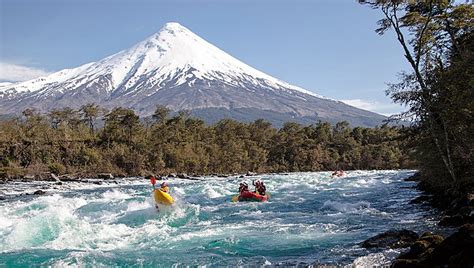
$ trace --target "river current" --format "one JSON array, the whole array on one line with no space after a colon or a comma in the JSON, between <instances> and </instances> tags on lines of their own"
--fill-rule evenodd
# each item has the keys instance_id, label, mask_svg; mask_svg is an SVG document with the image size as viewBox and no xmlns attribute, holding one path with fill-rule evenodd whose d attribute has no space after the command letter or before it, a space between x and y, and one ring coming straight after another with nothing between
<instances>
[{"instance_id":1,"label":"river current","mask_svg":"<svg viewBox=\"0 0 474 268\"><path fill-rule=\"evenodd\" d=\"M73 182L57 185L47 182L19 182L0 185L0 194L6 198L0 202L0 267L39 266L63 267L68 266L134 266L138 267L159 266L288 266L322 264L361 267L388 264L400 252L395 250L371 251L361 248L359 242L392 228L404 228L417 231L436 230L436 213L430 207L408 203L420 194L414 187L416 183L403 181L415 171L403 171L349 171L343 178L331 178L329 172L270 174L246 178L230 177L226 178L204 177L197 181L177 179L169 180L172 195L176 203L157 212L151 194L151 184L144 179L134 178L119 180L115 183L105 182L101 185ZM271 196L269 202L230 202L232 196L236 194L239 182L245 179L248 183L257 178L263 179ZM38 196L21 194L30 193L44 187L45 195Z\"/></svg>"}]
</instances>

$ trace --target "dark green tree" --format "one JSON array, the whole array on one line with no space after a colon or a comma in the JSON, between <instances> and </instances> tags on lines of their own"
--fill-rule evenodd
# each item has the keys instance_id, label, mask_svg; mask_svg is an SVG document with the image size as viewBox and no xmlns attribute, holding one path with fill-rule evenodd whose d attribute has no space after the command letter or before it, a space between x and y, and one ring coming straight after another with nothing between
<instances>
[{"instance_id":1,"label":"dark green tree","mask_svg":"<svg viewBox=\"0 0 474 268\"><path fill-rule=\"evenodd\" d=\"M101 110L99 106L95 104L91 103L82 106L79 111L81 115L83 122L85 122L88 126L92 135L95 133L95 123L100 115L101 114Z\"/></svg>"},{"instance_id":2,"label":"dark green tree","mask_svg":"<svg viewBox=\"0 0 474 268\"><path fill-rule=\"evenodd\" d=\"M473 151L471 131L473 109L471 105L473 88L472 79L472 31L474 27L474 7L470 4L458 4L448 0L402 1L395 0L379 1L360 0L359 2L382 11L384 17L378 23L380 27L376 31L383 35L388 29L393 29L413 72L403 74L401 83L392 85L387 92L394 101L408 106L409 110L398 117L414 119L413 126L407 133L416 149L421 169L433 186L441 190L448 184L456 191L460 188L461 177L472 177L472 162L466 160L469 155L465 151ZM459 149L468 146L467 150Z\"/></svg>"}]
</instances>

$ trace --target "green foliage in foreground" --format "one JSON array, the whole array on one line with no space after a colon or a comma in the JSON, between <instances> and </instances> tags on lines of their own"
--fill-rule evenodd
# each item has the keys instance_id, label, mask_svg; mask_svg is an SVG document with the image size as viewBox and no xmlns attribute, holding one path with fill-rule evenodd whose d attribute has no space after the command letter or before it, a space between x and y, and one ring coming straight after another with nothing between
<instances>
[{"instance_id":1,"label":"green foliage in foreground","mask_svg":"<svg viewBox=\"0 0 474 268\"><path fill-rule=\"evenodd\" d=\"M342 169L385 169L404 168L410 165L407 155L403 150L398 128L386 126L379 128L350 128L347 122L341 122L332 127L329 123L319 123L305 127L295 123L287 123L280 129L273 128L270 123L264 120L257 120L251 123L243 123L227 119L210 126L205 125L202 120L190 117L184 111L171 117L168 109L159 106L151 118L140 119L132 109L116 108L107 113L93 104L88 104L78 111L67 108L53 111L44 116L32 110L25 110L22 117L0 122L0 171L13 175L20 173L38 173L46 171L57 173L74 173L91 174L99 172L109 172L119 175L128 175L165 174L171 172L183 172L191 174L262 172L311 171ZM103 127L97 128L95 122L103 120Z\"/></svg>"}]
</instances>

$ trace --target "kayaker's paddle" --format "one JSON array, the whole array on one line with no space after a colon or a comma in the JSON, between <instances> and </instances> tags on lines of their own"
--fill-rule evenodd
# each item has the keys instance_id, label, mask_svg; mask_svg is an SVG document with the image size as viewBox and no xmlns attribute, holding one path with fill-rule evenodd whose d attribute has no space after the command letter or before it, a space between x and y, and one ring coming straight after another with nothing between
<instances>
[{"instance_id":1,"label":"kayaker's paddle","mask_svg":"<svg viewBox=\"0 0 474 268\"><path fill-rule=\"evenodd\" d=\"M156 188L155 190L156 178L153 176L151 176L150 181L153 187L153 192L155 192ZM159 213L159 207L157 203L156 202L156 198L155 201L155 207Z\"/></svg>"},{"instance_id":2,"label":"kayaker's paddle","mask_svg":"<svg viewBox=\"0 0 474 268\"><path fill-rule=\"evenodd\" d=\"M239 195L236 195L232 197L231 201L233 202L237 202L239 197Z\"/></svg>"}]
</instances>

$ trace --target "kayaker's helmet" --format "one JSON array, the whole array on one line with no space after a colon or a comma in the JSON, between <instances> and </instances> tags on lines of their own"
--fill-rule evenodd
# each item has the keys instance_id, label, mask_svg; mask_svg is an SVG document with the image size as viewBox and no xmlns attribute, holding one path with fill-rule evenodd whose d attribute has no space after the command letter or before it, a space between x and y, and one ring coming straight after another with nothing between
<instances>
[{"instance_id":1,"label":"kayaker's helmet","mask_svg":"<svg viewBox=\"0 0 474 268\"><path fill-rule=\"evenodd\" d=\"M255 182L255 185L258 185L262 183L263 182L259 179L258 178Z\"/></svg>"},{"instance_id":2,"label":"kayaker's helmet","mask_svg":"<svg viewBox=\"0 0 474 268\"><path fill-rule=\"evenodd\" d=\"M240 185L243 186L248 187L248 184L245 182L241 182Z\"/></svg>"},{"instance_id":3,"label":"kayaker's helmet","mask_svg":"<svg viewBox=\"0 0 474 268\"><path fill-rule=\"evenodd\" d=\"M161 187L165 187L169 185L168 184L167 182L162 182L161 185Z\"/></svg>"}]
</instances>

